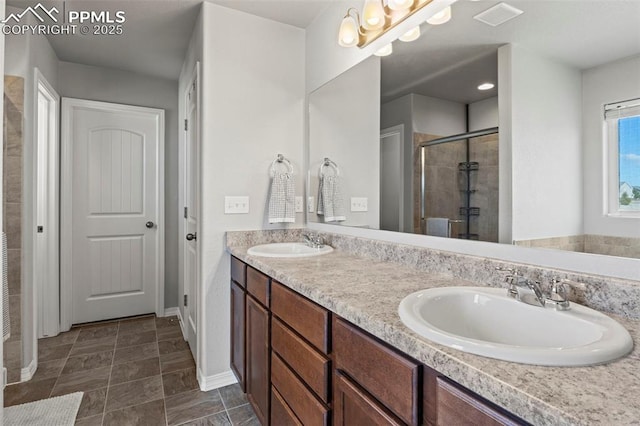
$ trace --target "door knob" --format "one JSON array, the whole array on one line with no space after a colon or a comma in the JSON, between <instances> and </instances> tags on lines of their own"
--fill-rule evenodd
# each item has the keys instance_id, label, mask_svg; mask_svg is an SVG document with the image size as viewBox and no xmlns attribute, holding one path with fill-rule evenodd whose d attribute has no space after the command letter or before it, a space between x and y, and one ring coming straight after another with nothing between
<instances>
[{"instance_id":1,"label":"door knob","mask_svg":"<svg viewBox=\"0 0 640 426\"><path fill-rule=\"evenodd\" d=\"M186 236L186 240L190 241L197 240L197 234L195 233L188 233Z\"/></svg>"},{"instance_id":2,"label":"door knob","mask_svg":"<svg viewBox=\"0 0 640 426\"><path fill-rule=\"evenodd\" d=\"M154 227L154 222L150 221L149 221L147 222L146 222L145 226L150 229Z\"/></svg>"}]
</instances>

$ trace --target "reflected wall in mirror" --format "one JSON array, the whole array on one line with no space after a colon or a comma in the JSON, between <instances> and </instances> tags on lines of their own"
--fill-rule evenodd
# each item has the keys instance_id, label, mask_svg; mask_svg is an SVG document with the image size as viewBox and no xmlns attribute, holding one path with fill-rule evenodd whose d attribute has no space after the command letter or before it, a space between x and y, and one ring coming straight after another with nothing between
<instances>
[{"instance_id":1,"label":"reflected wall in mirror","mask_svg":"<svg viewBox=\"0 0 640 426\"><path fill-rule=\"evenodd\" d=\"M346 220L340 224L408 232L628 257L640 257L640 216L637 212L611 213L604 208L613 195L606 182L616 178L602 154L607 143L617 143L603 138L604 105L640 97L640 2L510 1L524 13L494 28L473 18L491 6L483 2L455 2L451 22L437 26L422 24L420 39L411 43L394 42L394 54L380 59L380 99L371 101L376 83L371 80L375 58L364 61L310 95L310 195L315 195L317 182L311 182L324 156L379 166L377 173L369 168L359 176L354 166L344 177ZM358 197L356 192L368 195L369 215L351 210L350 197ZM500 131L479 137L464 135L442 144L428 145L431 141L494 127ZM640 131L636 134L630 152L618 153L626 159L640 158ZM358 111L357 127L350 127L340 110ZM350 139L328 146L326 138L317 135L334 133ZM489 82L495 87L481 92L478 85ZM630 187L640 186L640 171L636 182L626 182ZM317 215L309 214L310 222L323 221ZM371 208L379 196L379 212ZM333 90L333 101L326 95Z\"/></svg>"}]
</instances>

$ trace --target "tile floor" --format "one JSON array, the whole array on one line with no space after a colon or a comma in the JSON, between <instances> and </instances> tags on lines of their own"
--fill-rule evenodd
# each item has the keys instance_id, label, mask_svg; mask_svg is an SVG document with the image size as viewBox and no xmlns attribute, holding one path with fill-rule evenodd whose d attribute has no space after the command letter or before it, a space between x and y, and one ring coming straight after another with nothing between
<instances>
[{"instance_id":1,"label":"tile floor","mask_svg":"<svg viewBox=\"0 0 640 426\"><path fill-rule=\"evenodd\" d=\"M7 386L5 390L5 406L20 404L54 396L80 391L84 394L75 425L115 425L119 426L138 425L160 426L185 425L201 426L210 425L260 425L238 384L206 392L200 392L196 378L195 365L188 346L184 340L176 317L157 318L153 316L142 317L78 326L55 337L39 340L39 368L31 381Z\"/></svg>"}]
</instances>

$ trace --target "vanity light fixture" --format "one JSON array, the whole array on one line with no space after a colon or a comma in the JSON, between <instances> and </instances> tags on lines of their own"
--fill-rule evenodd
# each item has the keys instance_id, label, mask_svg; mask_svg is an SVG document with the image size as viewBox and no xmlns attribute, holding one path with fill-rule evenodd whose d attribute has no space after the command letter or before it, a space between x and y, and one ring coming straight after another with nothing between
<instances>
[{"instance_id":1,"label":"vanity light fixture","mask_svg":"<svg viewBox=\"0 0 640 426\"><path fill-rule=\"evenodd\" d=\"M429 23L431 25L440 25L445 23L449 21L450 20L452 15L451 6L449 6L434 15L425 22Z\"/></svg>"},{"instance_id":2,"label":"vanity light fixture","mask_svg":"<svg viewBox=\"0 0 640 426\"><path fill-rule=\"evenodd\" d=\"M410 42L415 40L419 38L420 36L420 27L416 26L400 37L399 38L400 41L406 42Z\"/></svg>"},{"instance_id":3,"label":"vanity light fixture","mask_svg":"<svg viewBox=\"0 0 640 426\"><path fill-rule=\"evenodd\" d=\"M376 51L374 54L376 56L380 56L380 57L389 55L393 52L393 48L392 43L389 43Z\"/></svg>"},{"instance_id":4,"label":"vanity light fixture","mask_svg":"<svg viewBox=\"0 0 640 426\"><path fill-rule=\"evenodd\" d=\"M338 36L338 42L340 46L345 47L357 46L361 48L366 46L426 6L431 4L434 0L365 0L361 16L356 8L349 8L341 23ZM418 26L399 37L403 41L412 41L420 37L420 30ZM438 13L433 17L444 15L447 19L438 23L443 23L449 20L451 16L451 8L449 6ZM432 17L426 22L431 22Z\"/></svg>"},{"instance_id":5,"label":"vanity light fixture","mask_svg":"<svg viewBox=\"0 0 640 426\"><path fill-rule=\"evenodd\" d=\"M481 84L476 88L479 90L484 91L489 90L495 87L496 86L492 83L487 82L482 84Z\"/></svg>"}]
</instances>

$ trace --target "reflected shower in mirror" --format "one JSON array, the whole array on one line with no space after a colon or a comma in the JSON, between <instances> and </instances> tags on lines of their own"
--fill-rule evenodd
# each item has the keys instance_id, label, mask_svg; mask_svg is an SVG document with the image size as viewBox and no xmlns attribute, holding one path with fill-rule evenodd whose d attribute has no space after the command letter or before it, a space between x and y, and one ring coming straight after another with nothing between
<instances>
[{"instance_id":1,"label":"reflected shower in mirror","mask_svg":"<svg viewBox=\"0 0 640 426\"><path fill-rule=\"evenodd\" d=\"M618 178L606 168L602 156L604 145L614 143L603 138L603 106L640 97L640 2L513 1L508 2L524 12L495 27L473 18L491 7L484 2L457 2L452 5L453 17L446 25L421 25L421 37L412 43L394 42L392 55L367 59L310 94L309 194L315 196L317 185L316 169L326 155L341 164L346 212L342 225L558 249L627 257L640 257L640 214L602 213L611 191L603 182ZM360 211L363 197L368 201L368 212ZM323 222L316 214L308 215L309 222ZM472 134L485 129L493 129L490 134Z\"/></svg>"}]
</instances>

